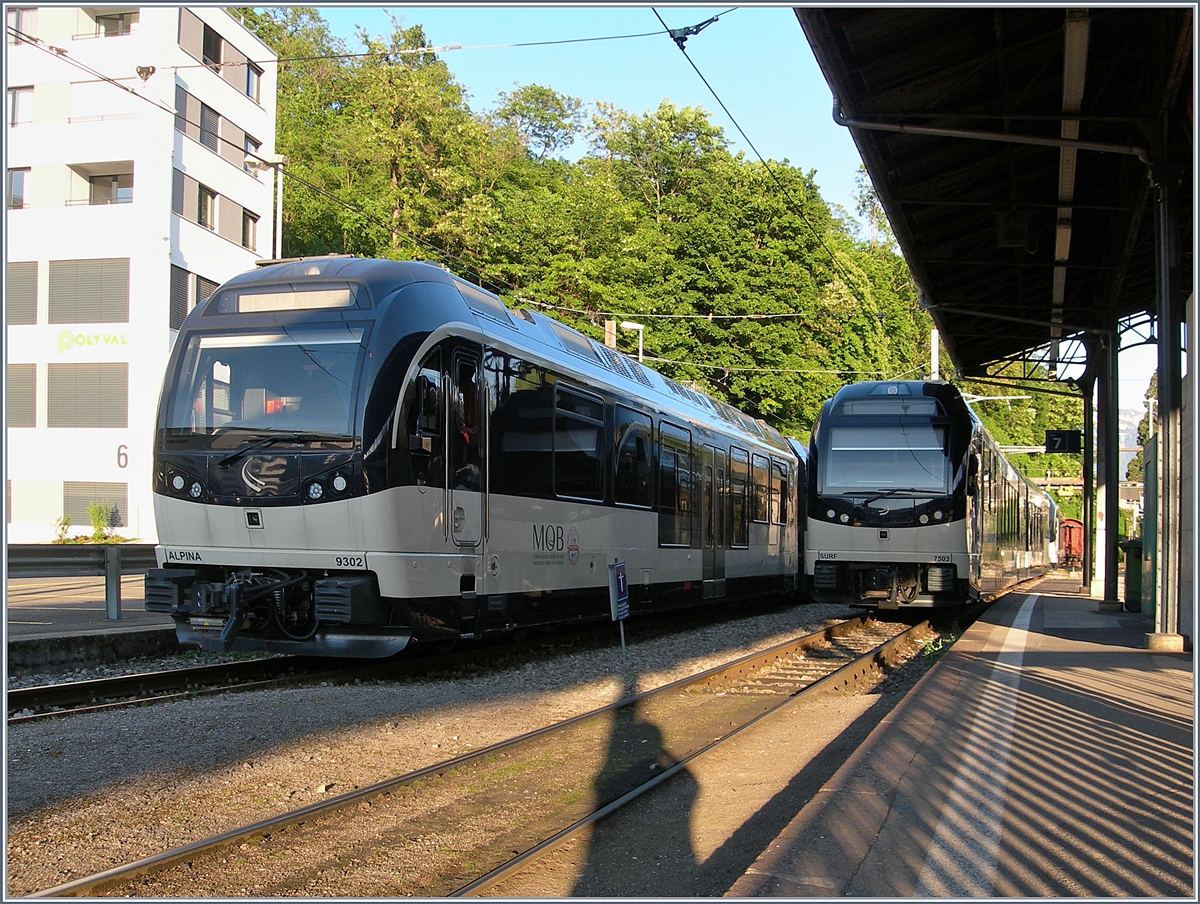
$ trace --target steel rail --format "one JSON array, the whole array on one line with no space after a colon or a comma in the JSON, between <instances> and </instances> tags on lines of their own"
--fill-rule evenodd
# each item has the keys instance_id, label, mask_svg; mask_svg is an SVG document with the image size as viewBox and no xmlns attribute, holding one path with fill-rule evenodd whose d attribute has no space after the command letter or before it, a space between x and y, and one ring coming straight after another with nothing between
<instances>
[{"instance_id":1,"label":"steel rail","mask_svg":"<svg viewBox=\"0 0 1200 904\"><path fill-rule=\"evenodd\" d=\"M13 725L53 717L212 692L235 690L277 682L293 675L299 678L330 671L329 662L316 657L286 656L233 662L10 689L6 692L7 723ZM27 710L38 710L30 715L15 715Z\"/></svg>"},{"instance_id":2,"label":"steel rail","mask_svg":"<svg viewBox=\"0 0 1200 904\"><path fill-rule=\"evenodd\" d=\"M745 676L777 661L852 633L869 625L870 618L856 618L825 628L670 683L526 733L390 779L167 851L30 894L30 897L83 896L97 893L122 883L163 869L187 859L307 821L317 816L347 808L351 805L427 778L444 774L477 761L485 761L499 752L595 718L689 686ZM831 687L840 679L844 686L860 679L884 648L889 649L896 643L894 639L803 688ZM662 774L675 774L679 769L672 767ZM785 702L794 698L793 694L785 697Z\"/></svg>"},{"instance_id":3,"label":"steel rail","mask_svg":"<svg viewBox=\"0 0 1200 904\"><path fill-rule=\"evenodd\" d=\"M686 769L689 764L722 745L763 720L796 702L801 697L807 698L817 691L831 690L836 685L844 688L859 683L869 673L879 669L895 646L907 642L930 627L926 620L889 639L879 646L782 699L777 703L687 756L654 777L479 878L451 893L450 897L469 897L493 887L531 863L546 855L580 833Z\"/></svg>"},{"instance_id":4,"label":"steel rail","mask_svg":"<svg viewBox=\"0 0 1200 904\"><path fill-rule=\"evenodd\" d=\"M867 620L856 618L740 658L643 693L625 698L576 716L399 776L205 839L31 894L30 898L91 894L182 861L194 855L236 843L330 812L440 773L444 773L475 761L482 761L497 753L539 737L641 702L650 697L746 669L753 663L769 664L779 658L822 643L862 626Z\"/></svg>"}]
</instances>

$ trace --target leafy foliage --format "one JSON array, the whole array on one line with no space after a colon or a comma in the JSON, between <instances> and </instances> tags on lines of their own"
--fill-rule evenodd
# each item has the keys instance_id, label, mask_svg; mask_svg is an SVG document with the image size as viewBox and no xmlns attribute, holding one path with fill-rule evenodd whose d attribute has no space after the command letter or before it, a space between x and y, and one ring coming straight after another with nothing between
<instances>
[{"instance_id":1,"label":"leafy foliage","mask_svg":"<svg viewBox=\"0 0 1200 904\"><path fill-rule=\"evenodd\" d=\"M928 367L930 322L863 172L857 204L871 227L865 241L843 211L830 209L809 173L784 162L763 163L729 151L730 143L705 109L662 102L656 109L634 114L603 102L588 106L547 86L527 85L502 94L492 112L474 112L446 65L431 51L421 26L394 29L386 39L361 33L355 57L311 7L240 10L247 22L281 57L277 147L287 158L283 253L293 256L336 252L378 257L433 259L500 292L511 306L535 306L600 340L607 319L643 322L647 363L792 433L806 438L822 403L845 383L871 378L920 377ZM632 334L619 333L622 351L634 351ZM572 146L587 148L574 162L561 155Z\"/></svg>"}]
</instances>

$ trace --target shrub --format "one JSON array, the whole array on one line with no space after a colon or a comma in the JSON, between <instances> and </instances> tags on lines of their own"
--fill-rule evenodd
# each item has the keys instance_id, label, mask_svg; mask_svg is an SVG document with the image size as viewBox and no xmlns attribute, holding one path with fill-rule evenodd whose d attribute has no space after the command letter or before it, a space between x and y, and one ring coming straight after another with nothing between
<instances>
[{"instance_id":1,"label":"shrub","mask_svg":"<svg viewBox=\"0 0 1200 904\"><path fill-rule=\"evenodd\" d=\"M94 500L88 503L87 510L89 521L93 529L92 539L98 541L106 539L110 530L112 519L112 507L107 500Z\"/></svg>"}]
</instances>

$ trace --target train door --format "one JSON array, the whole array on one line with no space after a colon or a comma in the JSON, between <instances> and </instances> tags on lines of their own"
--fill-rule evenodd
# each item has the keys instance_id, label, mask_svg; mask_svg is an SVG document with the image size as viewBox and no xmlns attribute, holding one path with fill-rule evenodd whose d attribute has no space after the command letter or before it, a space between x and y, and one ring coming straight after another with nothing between
<instances>
[{"instance_id":1,"label":"train door","mask_svg":"<svg viewBox=\"0 0 1200 904\"><path fill-rule=\"evenodd\" d=\"M986 475L980 450L973 450L969 455L966 493L967 511L967 550L969 558L969 571L966 578L974 588L980 588L984 523L983 516L985 508Z\"/></svg>"},{"instance_id":2,"label":"train door","mask_svg":"<svg viewBox=\"0 0 1200 904\"><path fill-rule=\"evenodd\" d=\"M448 520L455 545L461 547L478 547L482 536L484 476L483 472L482 385L479 353L473 350L459 349L453 354L450 372L445 374L449 447L447 480Z\"/></svg>"},{"instance_id":3,"label":"train door","mask_svg":"<svg viewBox=\"0 0 1200 904\"><path fill-rule=\"evenodd\" d=\"M725 592L725 569L724 544L725 455L712 446L704 445L701 451L701 493L703 594L705 598L723 596Z\"/></svg>"}]
</instances>

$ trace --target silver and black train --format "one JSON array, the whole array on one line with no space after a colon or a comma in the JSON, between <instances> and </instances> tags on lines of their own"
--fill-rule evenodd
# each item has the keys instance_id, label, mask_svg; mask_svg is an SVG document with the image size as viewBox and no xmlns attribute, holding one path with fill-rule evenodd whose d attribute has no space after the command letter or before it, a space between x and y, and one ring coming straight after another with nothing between
<instances>
[{"instance_id":1,"label":"silver and black train","mask_svg":"<svg viewBox=\"0 0 1200 904\"><path fill-rule=\"evenodd\" d=\"M572 621L610 618L608 564L625 562L632 612L655 610L795 589L800 579L803 459L772 427L669 379L541 314L509 310L497 297L430 264L331 257L274 264L231 279L187 316L172 351L158 413L155 447L155 511L159 534L158 565L146 578L146 608L172 615L181 641L209 650L251 649L367 657L392 655L412 641L443 642Z\"/></svg>"},{"instance_id":2,"label":"silver and black train","mask_svg":"<svg viewBox=\"0 0 1200 904\"><path fill-rule=\"evenodd\" d=\"M808 516L805 534L805 570L814 598L883 609L954 606L1045 572L1054 564L1057 518L1054 501L1010 464L958 391L945 382L881 381L847 385L825 404L813 431L808 462Z\"/></svg>"}]
</instances>

